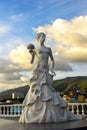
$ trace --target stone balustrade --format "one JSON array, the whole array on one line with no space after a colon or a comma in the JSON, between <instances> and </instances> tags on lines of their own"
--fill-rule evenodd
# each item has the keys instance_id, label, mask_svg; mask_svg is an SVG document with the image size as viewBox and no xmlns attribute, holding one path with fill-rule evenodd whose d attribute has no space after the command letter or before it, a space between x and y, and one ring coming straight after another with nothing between
<instances>
[{"instance_id":1,"label":"stone balustrade","mask_svg":"<svg viewBox=\"0 0 87 130\"><path fill-rule=\"evenodd\" d=\"M68 110L72 111L74 114L79 114L83 116L87 116L87 103L68 103Z\"/></svg>"},{"instance_id":2,"label":"stone balustrade","mask_svg":"<svg viewBox=\"0 0 87 130\"><path fill-rule=\"evenodd\" d=\"M7 105L0 105L0 117L19 117L22 112L23 108L23 104L15 104L9 105L11 104Z\"/></svg>"},{"instance_id":3,"label":"stone balustrade","mask_svg":"<svg viewBox=\"0 0 87 130\"><path fill-rule=\"evenodd\" d=\"M19 117L22 112L24 106L22 105L24 104L11 104L13 105L7 104L9 105L0 105L0 117ZM68 103L68 108L67 109L71 111L75 114L79 114L83 116L87 116L87 103Z\"/></svg>"}]
</instances>

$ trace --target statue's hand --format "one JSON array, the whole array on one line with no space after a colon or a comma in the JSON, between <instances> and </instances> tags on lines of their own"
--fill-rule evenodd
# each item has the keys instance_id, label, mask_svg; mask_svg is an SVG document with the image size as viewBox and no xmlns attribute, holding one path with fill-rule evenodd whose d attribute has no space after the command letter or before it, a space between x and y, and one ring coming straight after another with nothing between
<instances>
[{"instance_id":1,"label":"statue's hand","mask_svg":"<svg viewBox=\"0 0 87 130\"><path fill-rule=\"evenodd\" d=\"M56 76L56 74L54 70L51 70L52 75L55 76Z\"/></svg>"},{"instance_id":2,"label":"statue's hand","mask_svg":"<svg viewBox=\"0 0 87 130\"><path fill-rule=\"evenodd\" d=\"M33 54L35 47L33 44L29 44L27 47L27 49L28 49L30 54Z\"/></svg>"},{"instance_id":3,"label":"statue's hand","mask_svg":"<svg viewBox=\"0 0 87 130\"><path fill-rule=\"evenodd\" d=\"M31 50L30 48L29 52L32 56L34 52L32 49Z\"/></svg>"}]
</instances>

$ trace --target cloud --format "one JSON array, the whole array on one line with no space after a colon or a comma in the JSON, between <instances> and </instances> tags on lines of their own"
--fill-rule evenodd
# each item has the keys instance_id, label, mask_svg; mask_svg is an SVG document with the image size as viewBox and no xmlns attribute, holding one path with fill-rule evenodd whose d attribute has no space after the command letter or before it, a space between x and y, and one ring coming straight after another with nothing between
<instances>
[{"instance_id":1,"label":"cloud","mask_svg":"<svg viewBox=\"0 0 87 130\"><path fill-rule=\"evenodd\" d=\"M2 48L0 46L0 54L2 52Z\"/></svg>"},{"instance_id":2,"label":"cloud","mask_svg":"<svg viewBox=\"0 0 87 130\"><path fill-rule=\"evenodd\" d=\"M18 72L13 72L9 73L6 73L0 74L0 83L13 83L14 84L26 82L29 80L27 76L23 76L22 73Z\"/></svg>"},{"instance_id":3,"label":"cloud","mask_svg":"<svg viewBox=\"0 0 87 130\"><path fill-rule=\"evenodd\" d=\"M0 73L11 73L25 71L30 71L31 70L33 66L30 64L31 56L28 51L26 46L22 44L16 47L16 48L11 50L11 51L6 58L4 58L0 57Z\"/></svg>"},{"instance_id":4,"label":"cloud","mask_svg":"<svg viewBox=\"0 0 87 130\"><path fill-rule=\"evenodd\" d=\"M8 73L20 71L20 69L18 65L19 64L13 64L15 63L11 62L9 58L4 59L6 58L0 58L0 73Z\"/></svg>"},{"instance_id":5,"label":"cloud","mask_svg":"<svg viewBox=\"0 0 87 130\"><path fill-rule=\"evenodd\" d=\"M62 56L60 57L71 62L87 62L87 14L86 16L82 16L76 17L75 18L70 20L70 21L62 19L57 19L50 24L49 25L41 26L37 27L39 28L33 28L34 31L39 32L43 31L44 32L47 34L47 41L55 40L53 41L55 41L55 49L54 49L56 54L58 54L58 56Z\"/></svg>"},{"instance_id":6,"label":"cloud","mask_svg":"<svg viewBox=\"0 0 87 130\"><path fill-rule=\"evenodd\" d=\"M19 67L21 66L17 63L17 64L11 61L9 57L8 58L4 59L6 58L0 58L0 84L1 88L0 86L0 91L4 91L5 90L14 88L23 86L28 84L29 80L29 75L26 74L25 76L23 73L25 70L25 74L26 73L28 73L28 69L27 72L26 72L25 66L23 69L23 67Z\"/></svg>"},{"instance_id":7,"label":"cloud","mask_svg":"<svg viewBox=\"0 0 87 130\"><path fill-rule=\"evenodd\" d=\"M17 21L17 22L22 20L24 16L24 14L22 13L18 14L15 14L10 17L12 19L10 20L16 21Z\"/></svg>"},{"instance_id":8,"label":"cloud","mask_svg":"<svg viewBox=\"0 0 87 130\"><path fill-rule=\"evenodd\" d=\"M22 44L25 45L25 40L22 38L16 36L15 38L15 36L10 38L5 42L5 45L7 49L4 50L7 51L9 54L11 50L12 51L14 47L15 49L18 45L19 47L21 43Z\"/></svg>"},{"instance_id":9,"label":"cloud","mask_svg":"<svg viewBox=\"0 0 87 130\"><path fill-rule=\"evenodd\" d=\"M24 70L28 70L29 68L29 71L32 67L31 63L30 65L31 56L28 51L26 46L21 44L22 45L17 46L16 49L14 49L10 52L9 57L11 61L15 64L17 64L20 68Z\"/></svg>"},{"instance_id":10,"label":"cloud","mask_svg":"<svg viewBox=\"0 0 87 130\"><path fill-rule=\"evenodd\" d=\"M67 61L76 62L82 62L87 63L87 48L79 47L72 47L67 50L66 48L64 52L61 53L63 54L61 54L63 58L69 60ZM59 49L58 50L59 52Z\"/></svg>"},{"instance_id":11,"label":"cloud","mask_svg":"<svg viewBox=\"0 0 87 130\"><path fill-rule=\"evenodd\" d=\"M20 80L20 76L19 73L15 72L11 73L4 73L0 75L0 82L3 82L3 78L5 83L5 80L7 83L7 81Z\"/></svg>"},{"instance_id":12,"label":"cloud","mask_svg":"<svg viewBox=\"0 0 87 130\"><path fill-rule=\"evenodd\" d=\"M10 29L11 29L9 25L6 25L2 24L4 25L0 24L0 36L2 36L10 31Z\"/></svg>"},{"instance_id":13,"label":"cloud","mask_svg":"<svg viewBox=\"0 0 87 130\"><path fill-rule=\"evenodd\" d=\"M0 57L0 85L4 87L0 87L0 91L10 89L17 87L23 86L29 84L29 80L30 76L29 71L31 70L32 66L30 63L31 58L31 54L30 56L26 46L22 44L20 44L20 45L16 47L17 48L11 50L11 51L8 56L7 54L7 56L5 59L5 57L1 58L3 57Z\"/></svg>"},{"instance_id":14,"label":"cloud","mask_svg":"<svg viewBox=\"0 0 87 130\"><path fill-rule=\"evenodd\" d=\"M3 91L15 88L21 87L29 84L29 80L28 82L22 82L20 80L13 82L8 81L2 82L4 83L0 82L0 92Z\"/></svg>"},{"instance_id":15,"label":"cloud","mask_svg":"<svg viewBox=\"0 0 87 130\"><path fill-rule=\"evenodd\" d=\"M65 71L65 72L69 71L73 71L72 66L69 65L68 61L64 60L65 59L58 57L56 54L54 58L55 58L55 70L58 71Z\"/></svg>"}]
</instances>

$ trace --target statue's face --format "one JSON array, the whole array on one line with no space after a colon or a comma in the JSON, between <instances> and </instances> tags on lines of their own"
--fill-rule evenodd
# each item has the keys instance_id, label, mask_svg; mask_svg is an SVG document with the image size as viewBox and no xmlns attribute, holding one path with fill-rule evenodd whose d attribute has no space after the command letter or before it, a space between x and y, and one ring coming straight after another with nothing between
<instances>
[{"instance_id":1,"label":"statue's face","mask_svg":"<svg viewBox=\"0 0 87 130\"><path fill-rule=\"evenodd\" d=\"M44 43L46 36L45 35L41 35L39 39L39 43L42 45Z\"/></svg>"}]
</instances>

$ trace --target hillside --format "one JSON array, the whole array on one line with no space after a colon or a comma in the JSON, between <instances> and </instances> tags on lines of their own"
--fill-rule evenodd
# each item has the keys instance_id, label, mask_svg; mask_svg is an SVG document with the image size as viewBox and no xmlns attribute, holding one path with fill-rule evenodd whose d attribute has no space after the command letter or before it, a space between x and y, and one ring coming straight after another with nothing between
<instances>
[{"instance_id":1,"label":"hillside","mask_svg":"<svg viewBox=\"0 0 87 130\"><path fill-rule=\"evenodd\" d=\"M68 77L64 79L60 80L58 80L54 81L55 90L59 92L62 92L66 94L69 94L70 91L75 88L76 89L82 89L80 90L85 91L84 94L87 94L87 76L79 76L75 77Z\"/></svg>"},{"instance_id":2,"label":"hillside","mask_svg":"<svg viewBox=\"0 0 87 130\"><path fill-rule=\"evenodd\" d=\"M75 88L76 89L80 88L83 92L84 90L84 94L87 95L87 76L81 77L83 76L79 76L75 77L68 77L64 79L59 80L55 80L54 83L54 85L53 85L56 91L59 92L63 92L65 94L69 94L70 91ZM12 97L12 93L15 93L17 98L18 96L22 98L24 98L27 93L29 89L29 88L28 84L27 86L19 87L15 89L8 90L6 91L0 92L0 99L11 99Z\"/></svg>"},{"instance_id":3,"label":"hillside","mask_svg":"<svg viewBox=\"0 0 87 130\"><path fill-rule=\"evenodd\" d=\"M20 87L13 89L8 90L6 91L0 92L0 97L1 101L3 99L11 99L12 97L12 93L15 93L16 95L16 99L19 95L19 97L24 98L29 89L29 88L28 84L27 86Z\"/></svg>"}]
</instances>

